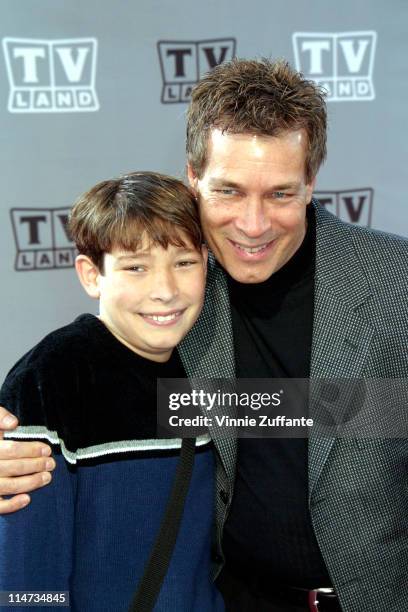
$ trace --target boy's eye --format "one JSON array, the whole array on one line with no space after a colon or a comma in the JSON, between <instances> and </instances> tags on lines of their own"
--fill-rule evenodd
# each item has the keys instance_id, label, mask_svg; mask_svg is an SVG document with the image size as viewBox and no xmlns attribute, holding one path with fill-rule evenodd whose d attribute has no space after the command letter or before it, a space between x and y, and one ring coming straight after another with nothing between
<instances>
[{"instance_id":1,"label":"boy's eye","mask_svg":"<svg viewBox=\"0 0 408 612\"><path fill-rule=\"evenodd\" d=\"M136 266L132 266L125 268L126 271L139 272L137 273L143 272L147 269L143 266L134 265Z\"/></svg>"},{"instance_id":2,"label":"boy's eye","mask_svg":"<svg viewBox=\"0 0 408 612\"><path fill-rule=\"evenodd\" d=\"M177 262L176 266L177 265L179 267L188 267L193 265L197 263L197 261L195 260L182 260L184 261Z\"/></svg>"}]
</instances>

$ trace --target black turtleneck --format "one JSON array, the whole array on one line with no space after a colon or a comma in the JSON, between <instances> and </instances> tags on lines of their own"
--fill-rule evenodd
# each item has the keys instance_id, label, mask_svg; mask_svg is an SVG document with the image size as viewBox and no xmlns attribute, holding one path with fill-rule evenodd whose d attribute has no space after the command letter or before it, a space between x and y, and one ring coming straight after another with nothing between
<instances>
[{"instance_id":1,"label":"black turtleneck","mask_svg":"<svg viewBox=\"0 0 408 612\"><path fill-rule=\"evenodd\" d=\"M238 466L234 497L224 533L224 549L228 568L247 577L264 575L271 581L283 582L289 585L310 588L330 585L330 580L313 532L308 506L307 439L270 439L240 439L238 443ZM263 283L255 284L241 284L229 278L229 284L236 362L237 378L309 378L313 320L315 253L315 222L313 209L308 207L308 228L303 243L290 261Z\"/></svg>"}]
</instances>

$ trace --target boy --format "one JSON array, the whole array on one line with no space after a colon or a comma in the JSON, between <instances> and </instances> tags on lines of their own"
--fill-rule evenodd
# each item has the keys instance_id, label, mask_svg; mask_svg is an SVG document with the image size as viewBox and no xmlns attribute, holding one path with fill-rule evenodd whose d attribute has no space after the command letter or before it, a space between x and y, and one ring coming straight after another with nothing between
<instances>
[{"instance_id":1,"label":"boy","mask_svg":"<svg viewBox=\"0 0 408 612\"><path fill-rule=\"evenodd\" d=\"M84 313L71 324L49 334L13 367L0 392L0 402L18 416L21 426L12 437L45 439L54 444L57 467L52 484L37 494L36 502L15 515L0 517L0 591L69 591L71 609L83 612L118 612L127 610L146 563L161 522L179 456L180 440L156 440L156 378L186 377L177 353L173 350L198 318L204 298L207 251L203 245L195 200L188 189L177 180L159 174L140 172L100 183L76 201L68 226L79 251L75 267L82 285L91 297L99 299L99 317ZM208 612L223 609L222 599L210 581L210 552L213 517L213 457L207 438L197 440L195 462L178 537L155 610Z\"/></svg>"}]
</instances>

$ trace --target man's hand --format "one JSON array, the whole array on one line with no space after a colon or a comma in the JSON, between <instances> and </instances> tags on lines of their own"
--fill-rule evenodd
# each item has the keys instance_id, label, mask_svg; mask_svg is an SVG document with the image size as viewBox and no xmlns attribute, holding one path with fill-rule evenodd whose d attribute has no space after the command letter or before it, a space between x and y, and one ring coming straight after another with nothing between
<instances>
[{"instance_id":1,"label":"man's hand","mask_svg":"<svg viewBox=\"0 0 408 612\"><path fill-rule=\"evenodd\" d=\"M18 426L18 420L0 405L0 515L14 512L28 505L30 498L26 493L48 484L52 480L49 472L55 468L55 461L50 457L52 448L40 442L20 442L5 440L3 434L5 430L13 430ZM9 499L3 499L2 495L14 495Z\"/></svg>"}]
</instances>

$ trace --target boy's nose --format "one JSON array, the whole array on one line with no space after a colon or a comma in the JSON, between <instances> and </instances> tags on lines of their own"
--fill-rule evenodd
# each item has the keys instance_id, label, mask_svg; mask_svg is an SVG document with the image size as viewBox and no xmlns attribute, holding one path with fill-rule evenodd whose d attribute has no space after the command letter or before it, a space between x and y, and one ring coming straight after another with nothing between
<instances>
[{"instance_id":1,"label":"boy's nose","mask_svg":"<svg viewBox=\"0 0 408 612\"><path fill-rule=\"evenodd\" d=\"M176 281L172 272L166 272L164 273L156 274L154 278L152 288L150 294L151 299L158 301L169 302L173 300L179 294L178 287Z\"/></svg>"}]
</instances>

